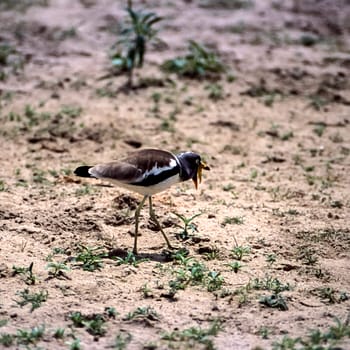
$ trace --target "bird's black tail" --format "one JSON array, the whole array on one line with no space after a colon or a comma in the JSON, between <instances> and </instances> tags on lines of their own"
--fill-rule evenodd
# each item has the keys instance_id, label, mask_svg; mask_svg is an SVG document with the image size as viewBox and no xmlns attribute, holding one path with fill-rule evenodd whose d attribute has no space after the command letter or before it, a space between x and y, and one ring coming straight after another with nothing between
<instances>
[{"instance_id":1,"label":"bird's black tail","mask_svg":"<svg viewBox=\"0 0 350 350\"><path fill-rule=\"evenodd\" d=\"M89 166L81 166L77 168L76 168L74 172L75 175L82 177L92 177L90 173L89 174L88 170L93 167Z\"/></svg>"}]
</instances>

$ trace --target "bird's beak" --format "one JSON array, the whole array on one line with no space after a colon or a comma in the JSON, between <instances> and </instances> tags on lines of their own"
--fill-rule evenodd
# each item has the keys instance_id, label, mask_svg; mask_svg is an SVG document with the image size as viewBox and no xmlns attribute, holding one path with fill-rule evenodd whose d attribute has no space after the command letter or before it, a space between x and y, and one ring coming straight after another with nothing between
<instances>
[{"instance_id":1,"label":"bird's beak","mask_svg":"<svg viewBox=\"0 0 350 350\"><path fill-rule=\"evenodd\" d=\"M202 170L210 170L209 166L205 163L206 162L201 161L198 167L197 173L195 175L192 180L193 180L194 184L196 189L198 189L198 184L201 183L202 179Z\"/></svg>"}]
</instances>

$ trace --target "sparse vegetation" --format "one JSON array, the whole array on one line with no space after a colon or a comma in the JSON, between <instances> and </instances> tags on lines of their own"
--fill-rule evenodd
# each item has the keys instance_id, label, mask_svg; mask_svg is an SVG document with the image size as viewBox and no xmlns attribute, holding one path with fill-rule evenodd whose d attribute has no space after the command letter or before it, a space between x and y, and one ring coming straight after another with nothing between
<instances>
[{"instance_id":1,"label":"sparse vegetation","mask_svg":"<svg viewBox=\"0 0 350 350\"><path fill-rule=\"evenodd\" d=\"M128 81L127 85L130 89L133 85L133 77L134 69L137 67L142 68L144 61L144 57L147 51L147 47L151 41L155 39L157 32L154 28L155 24L163 19L155 13L139 11L134 10L132 7L132 2L129 0L127 10L129 17L129 22L121 32L122 39L118 40L115 46L119 48L112 56L112 63L113 67L120 71L124 71L128 72ZM118 47L122 46L122 50Z\"/></svg>"},{"instance_id":2,"label":"sparse vegetation","mask_svg":"<svg viewBox=\"0 0 350 350\"><path fill-rule=\"evenodd\" d=\"M103 267L102 258L104 258L108 256L108 254L102 250L102 247L89 247L81 245L79 247L78 253L76 257L74 257L74 261L78 264L76 264L77 267L81 267L83 270L93 272L91 271L99 270Z\"/></svg>"},{"instance_id":3,"label":"sparse vegetation","mask_svg":"<svg viewBox=\"0 0 350 350\"><path fill-rule=\"evenodd\" d=\"M16 300L16 303L21 307L22 307L28 304L31 304L31 307L30 312L34 312L33 311L41 306L43 302L47 301L48 296L48 292L45 290L35 293L36 292L31 293L28 289L24 289L23 291L20 291L16 294L21 298L20 300Z\"/></svg>"},{"instance_id":4,"label":"sparse vegetation","mask_svg":"<svg viewBox=\"0 0 350 350\"><path fill-rule=\"evenodd\" d=\"M241 0L155 1L112 1L80 0L72 5L69 1L0 0L0 349L126 349L216 350L239 347L281 350L346 350L350 341L348 308L350 304L348 265L350 246L349 213L349 112L350 98L347 8L340 8L344 0L270 1ZM85 179L75 176L74 171L80 164L93 165L120 159L136 150L149 147L167 150L174 154L186 151L198 152L211 168L196 190L191 180L178 183L152 198L162 226L172 246L167 248L158 227L149 219L147 203L140 215L138 256L131 253L135 220L133 214L140 200L139 196L102 179ZM143 165L161 179L161 169L172 175L177 163L165 158L150 169L147 160ZM125 168L125 178L142 176L137 165L134 170ZM193 177L184 167L179 178Z\"/></svg>"},{"instance_id":5,"label":"sparse vegetation","mask_svg":"<svg viewBox=\"0 0 350 350\"><path fill-rule=\"evenodd\" d=\"M226 71L226 67L224 65L214 53L209 51L204 47L194 41L189 41L189 53L184 56L165 61L162 66L163 70L170 73L175 73L181 76L197 79L204 78L208 78L215 77L219 76Z\"/></svg>"}]
</instances>

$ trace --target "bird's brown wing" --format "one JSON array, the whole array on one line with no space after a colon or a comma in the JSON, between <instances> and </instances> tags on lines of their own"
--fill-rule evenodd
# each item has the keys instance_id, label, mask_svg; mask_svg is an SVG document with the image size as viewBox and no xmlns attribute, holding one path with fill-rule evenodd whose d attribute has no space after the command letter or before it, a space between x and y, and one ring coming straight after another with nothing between
<instances>
[{"instance_id":1,"label":"bird's brown wing","mask_svg":"<svg viewBox=\"0 0 350 350\"><path fill-rule=\"evenodd\" d=\"M102 164L97 165L89 169L89 173L96 178L103 178L118 181L124 183L131 183L136 184L143 181L144 179L154 171L170 167L172 161L173 163L176 159L172 153L166 151L154 149L145 149L140 151L134 152L119 161Z\"/></svg>"}]
</instances>

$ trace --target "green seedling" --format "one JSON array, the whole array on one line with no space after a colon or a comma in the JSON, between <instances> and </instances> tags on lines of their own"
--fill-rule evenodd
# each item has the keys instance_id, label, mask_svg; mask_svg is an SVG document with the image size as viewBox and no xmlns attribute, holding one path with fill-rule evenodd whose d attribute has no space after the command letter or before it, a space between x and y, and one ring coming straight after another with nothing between
<instances>
[{"instance_id":1,"label":"green seedling","mask_svg":"<svg viewBox=\"0 0 350 350\"><path fill-rule=\"evenodd\" d=\"M243 266L240 261L233 261L235 262L228 263L227 266L228 266L236 273L241 270L241 269Z\"/></svg>"},{"instance_id":2,"label":"green seedling","mask_svg":"<svg viewBox=\"0 0 350 350\"><path fill-rule=\"evenodd\" d=\"M23 330L21 329L17 330L16 338L17 340L17 344L21 344L26 345L35 343L43 337L45 330L45 326L43 325L41 326L35 327L29 330Z\"/></svg>"},{"instance_id":3,"label":"green seedling","mask_svg":"<svg viewBox=\"0 0 350 350\"><path fill-rule=\"evenodd\" d=\"M126 315L125 320L131 321L132 320L142 320L147 319L153 321L157 321L159 320L159 316L158 314L152 307L148 306L146 307L139 307L135 310L131 312L130 312Z\"/></svg>"},{"instance_id":4,"label":"green seedling","mask_svg":"<svg viewBox=\"0 0 350 350\"><path fill-rule=\"evenodd\" d=\"M80 263L78 266L82 268L83 270L93 272L91 271L99 270L103 267L102 258L104 258L108 256L109 255L105 252L101 251L102 247L89 247L81 245L79 247L79 253L74 259L75 262Z\"/></svg>"},{"instance_id":5,"label":"green seedling","mask_svg":"<svg viewBox=\"0 0 350 350\"><path fill-rule=\"evenodd\" d=\"M189 41L189 53L185 56L172 59L166 61L162 64L161 68L165 71L171 73L175 73L180 76L192 78L197 79L204 78L217 77L226 71L226 68L216 55L194 41Z\"/></svg>"},{"instance_id":6,"label":"green seedling","mask_svg":"<svg viewBox=\"0 0 350 350\"><path fill-rule=\"evenodd\" d=\"M276 254L272 253L270 255L269 253L266 257L266 262L271 265L275 262L276 262L277 258Z\"/></svg>"},{"instance_id":7,"label":"green seedling","mask_svg":"<svg viewBox=\"0 0 350 350\"><path fill-rule=\"evenodd\" d=\"M222 85L216 84L218 83L214 83L206 86L205 89L209 91L208 98L214 101L216 101L220 100L224 98L224 91Z\"/></svg>"},{"instance_id":8,"label":"green seedling","mask_svg":"<svg viewBox=\"0 0 350 350\"><path fill-rule=\"evenodd\" d=\"M13 266L12 269L12 275L14 276L18 274L23 276L24 278L25 283L29 285L33 285L35 284L37 279L33 272L33 262L31 262L29 266L30 267L19 267Z\"/></svg>"},{"instance_id":9,"label":"green seedling","mask_svg":"<svg viewBox=\"0 0 350 350\"><path fill-rule=\"evenodd\" d=\"M188 256L189 255L189 251L186 249L179 249L171 256L173 260L180 264L181 265L188 265L192 260L193 262L193 258Z\"/></svg>"},{"instance_id":10,"label":"green seedling","mask_svg":"<svg viewBox=\"0 0 350 350\"><path fill-rule=\"evenodd\" d=\"M4 181L2 180L0 180L0 192L2 192L6 190L7 188L7 187Z\"/></svg>"},{"instance_id":11,"label":"green seedling","mask_svg":"<svg viewBox=\"0 0 350 350\"><path fill-rule=\"evenodd\" d=\"M112 348L119 350L123 350L127 348L127 346L130 342L132 339L132 335L129 333L123 333L121 332L115 336L114 345L113 343Z\"/></svg>"},{"instance_id":12,"label":"green seedling","mask_svg":"<svg viewBox=\"0 0 350 350\"><path fill-rule=\"evenodd\" d=\"M70 271L70 268L65 264L61 262L52 262L48 263L46 268L49 270L49 276L55 278L63 277L67 277L65 274L65 272Z\"/></svg>"},{"instance_id":13,"label":"green seedling","mask_svg":"<svg viewBox=\"0 0 350 350\"><path fill-rule=\"evenodd\" d=\"M208 329L203 329L199 327L192 327L181 331L177 330L169 333L165 333L160 337L164 340L171 342L186 342L187 344L186 348L196 348L196 343L203 344L207 350L215 349L213 341L211 338L217 336L220 331L223 330L222 322L219 320L214 320Z\"/></svg>"},{"instance_id":14,"label":"green seedling","mask_svg":"<svg viewBox=\"0 0 350 350\"><path fill-rule=\"evenodd\" d=\"M278 294L273 294L269 296L264 296L260 298L259 303L272 308L276 308L282 311L287 311L288 309L287 303L286 302L282 295Z\"/></svg>"},{"instance_id":15,"label":"green seedling","mask_svg":"<svg viewBox=\"0 0 350 350\"><path fill-rule=\"evenodd\" d=\"M75 339L70 343L69 344L69 349L72 350L81 350L82 348L80 343L81 343L80 339L77 338Z\"/></svg>"},{"instance_id":16,"label":"green seedling","mask_svg":"<svg viewBox=\"0 0 350 350\"><path fill-rule=\"evenodd\" d=\"M197 229L197 225L193 224L193 220L199 216L203 214L201 213L196 214L189 218L187 218L184 216L180 214L174 212L173 214L177 216L182 222L183 226L176 225L182 229L182 231L176 235L177 238L183 241L187 240L190 238L190 234L189 230L191 230L193 235L193 233L198 231Z\"/></svg>"},{"instance_id":17,"label":"green seedling","mask_svg":"<svg viewBox=\"0 0 350 350\"><path fill-rule=\"evenodd\" d=\"M13 345L15 340L15 336L11 334L5 333L1 333L0 336L0 345L4 346L5 347L9 347Z\"/></svg>"},{"instance_id":18,"label":"green seedling","mask_svg":"<svg viewBox=\"0 0 350 350\"><path fill-rule=\"evenodd\" d=\"M127 88L132 88L133 84L133 72L136 67L142 68L144 62L144 58L148 44L156 38L157 32L154 28L155 24L162 20L157 14L150 12L135 11L132 7L132 2L129 0L128 5L127 12L129 16L129 24L125 26L121 33L122 39L117 42L114 46L120 49L112 55L112 65L119 71L126 71L128 74Z\"/></svg>"},{"instance_id":19,"label":"green seedling","mask_svg":"<svg viewBox=\"0 0 350 350\"><path fill-rule=\"evenodd\" d=\"M225 217L222 223L223 226L225 226L229 224L235 224L240 225L244 223L244 217L240 216L234 216L232 217Z\"/></svg>"},{"instance_id":20,"label":"green seedling","mask_svg":"<svg viewBox=\"0 0 350 350\"><path fill-rule=\"evenodd\" d=\"M210 271L206 277L205 283L209 292L212 292L217 290L221 288L224 282L224 278L221 276L219 272L214 271Z\"/></svg>"},{"instance_id":21,"label":"green seedling","mask_svg":"<svg viewBox=\"0 0 350 350\"><path fill-rule=\"evenodd\" d=\"M318 329L309 330L309 334L305 337L301 337L293 338L286 336L281 340L273 343L273 350L289 350L300 349L321 350L340 349L344 348L336 346L345 338L350 338L350 328L348 320L342 322L338 319L336 319L336 324L329 327L329 329L324 332Z\"/></svg>"},{"instance_id":22,"label":"green seedling","mask_svg":"<svg viewBox=\"0 0 350 350\"><path fill-rule=\"evenodd\" d=\"M251 282L251 286L253 289L262 290L267 290L272 291L276 294L278 294L283 291L287 291L291 290L291 287L289 283L284 284L277 279L269 276L266 276L266 277L262 279L256 278Z\"/></svg>"},{"instance_id":23,"label":"green seedling","mask_svg":"<svg viewBox=\"0 0 350 350\"><path fill-rule=\"evenodd\" d=\"M106 332L105 325L106 322L103 314L84 315L78 311L79 312L74 312L69 315L69 319L73 322L73 326L79 328L85 328L88 333L95 336L104 336Z\"/></svg>"},{"instance_id":24,"label":"green seedling","mask_svg":"<svg viewBox=\"0 0 350 350\"><path fill-rule=\"evenodd\" d=\"M22 299L15 302L21 307L22 307L28 304L31 304L31 308L30 312L32 312L36 309L40 307L43 302L47 301L48 296L48 292L46 291L41 291L38 293L30 293L28 289L23 290L17 293L16 294L20 296Z\"/></svg>"},{"instance_id":25,"label":"green seedling","mask_svg":"<svg viewBox=\"0 0 350 350\"><path fill-rule=\"evenodd\" d=\"M116 256L117 266L125 264L131 265L135 267L138 267L139 264L143 262L149 261L150 260L145 258L141 259L138 259L130 250L127 254L127 255L125 258L117 257Z\"/></svg>"},{"instance_id":26,"label":"green seedling","mask_svg":"<svg viewBox=\"0 0 350 350\"><path fill-rule=\"evenodd\" d=\"M114 307L105 307L105 312L107 316L107 317L115 319L118 314L119 314Z\"/></svg>"},{"instance_id":27,"label":"green seedling","mask_svg":"<svg viewBox=\"0 0 350 350\"><path fill-rule=\"evenodd\" d=\"M57 328L54 332L53 337L57 339L63 339L65 334L65 328Z\"/></svg>"},{"instance_id":28,"label":"green seedling","mask_svg":"<svg viewBox=\"0 0 350 350\"><path fill-rule=\"evenodd\" d=\"M246 246L238 246L238 245L234 247L231 252L232 256L235 260L242 260L244 256L249 255L251 250L250 247Z\"/></svg>"}]
</instances>

